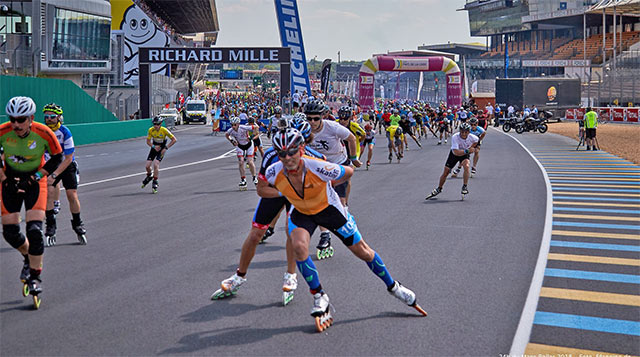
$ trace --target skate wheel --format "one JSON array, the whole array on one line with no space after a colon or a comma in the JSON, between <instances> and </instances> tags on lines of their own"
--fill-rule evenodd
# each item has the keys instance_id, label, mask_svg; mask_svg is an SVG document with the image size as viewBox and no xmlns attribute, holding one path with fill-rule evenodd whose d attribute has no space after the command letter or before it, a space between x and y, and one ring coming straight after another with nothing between
<instances>
[{"instance_id":1,"label":"skate wheel","mask_svg":"<svg viewBox=\"0 0 640 357\"><path fill-rule=\"evenodd\" d=\"M292 301L294 296L294 292L292 291L288 292L283 292L283 306L285 306Z\"/></svg>"},{"instance_id":2,"label":"skate wheel","mask_svg":"<svg viewBox=\"0 0 640 357\"><path fill-rule=\"evenodd\" d=\"M39 309L41 303L41 299L36 295L33 296L33 301L34 307L36 310Z\"/></svg>"},{"instance_id":3,"label":"skate wheel","mask_svg":"<svg viewBox=\"0 0 640 357\"><path fill-rule=\"evenodd\" d=\"M321 250L317 250L317 254L316 255L318 260L322 260L324 257L323 251Z\"/></svg>"},{"instance_id":4,"label":"skate wheel","mask_svg":"<svg viewBox=\"0 0 640 357\"><path fill-rule=\"evenodd\" d=\"M327 257L332 257L334 254L334 249L333 247L329 247L327 253Z\"/></svg>"},{"instance_id":5,"label":"skate wheel","mask_svg":"<svg viewBox=\"0 0 640 357\"><path fill-rule=\"evenodd\" d=\"M54 246L56 245L57 241L57 240L56 236L52 236L51 239L51 245Z\"/></svg>"},{"instance_id":6,"label":"skate wheel","mask_svg":"<svg viewBox=\"0 0 640 357\"><path fill-rule=\"evenodd\" d=\"M321 317L316 316L315 319L315 325L316 329L318 332L322 332L325 328L323 323L321 321Z\"/></svg>"},{"instance_id":7,"label":"skate wheel","mask_svg":"<svg viewBox=\"0 0 640 357\"><path fill-rule=\"evenodd\" d=\"M85 245L87 244L87 240L85 235L79 235L78 237L78 241L79 241L81 245Z\"/></svg>"},{"instance_id":8,"label":"skate wheel","mask_svg":"<svg viewBox=\"0 0 640 357\"><path fill-rule=\"evenodd\" d=\"M23 297L25 297L29 295L29 289L28 284L25 283L23 286L22 293Z\"/></svg>"},{"instance_id":9,"label":"skate wheel","mask_svg":"<svg viewBox=\"0 0 640 357\"><path fill-rule=\"evenodd\" d=\"M423 309L417 304L413 304L415 305L413 307L424 316L427 316L427 312Z\"/></svg>"}]
</instances>

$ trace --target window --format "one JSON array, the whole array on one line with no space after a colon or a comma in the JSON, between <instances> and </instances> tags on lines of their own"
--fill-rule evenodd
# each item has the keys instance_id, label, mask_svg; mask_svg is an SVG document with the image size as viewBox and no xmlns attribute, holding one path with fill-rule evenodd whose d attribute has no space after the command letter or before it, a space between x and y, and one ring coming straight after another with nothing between
<instances>
[{"instance_id":1,"label":"window","mask_svg":"<svg viewBox=\"0 0 640 357\"><path fill-rule=\"evenodd\" d=\"M52 42L52 61L108 61L110 53L110 18L94 15L58 8L56 8L53 27Z\"/></svg>"}]
</instances>

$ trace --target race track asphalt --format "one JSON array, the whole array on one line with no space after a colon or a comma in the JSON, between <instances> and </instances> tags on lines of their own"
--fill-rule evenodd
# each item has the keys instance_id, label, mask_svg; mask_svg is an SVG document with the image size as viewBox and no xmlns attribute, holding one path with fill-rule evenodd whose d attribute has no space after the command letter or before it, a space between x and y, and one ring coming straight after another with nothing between
<instances>
[{"instance_id":1,"label":"race track asphalt","mask_svg":"<svg viewBox=\"0 0 640 357\"><path fill-rule=\"evenodd\" d=\"M283 222L279 222L274 236L258 248L246 282L234 298L212 302L209 297L222 281L235 271L242 243L247 234L258 198L251 184L248 192L237 191L238 173L235 157L223 155L232 148L222 137L206 136L210 129L196 125L177 130L178 144L167 153L162 168L185 165L161 172L159 194L140 188L148 148L143 138L77 148L82 185L79 189L83 216L88 232L88 246L79 246L70 226L67 201L62 198L62 212L58 217L58 245L46 249L41 309L33 312L30 300L22 298L18 278L22 263L20 255L4 242L0 249L0 355L94 355L493 355L508 353L525 300L536 261L544 226L546 189L542 174L528 154L514 140L491 130L484 143L477 175L469 183L470 196L460 201L461 178L450 179L436 200L425 201L423 197L435 187L449 150L449 145L436 146L433 136L418 150L413 142L401 163L387 164L386 140L379 136L371 170L358 169L354 175L349 207L365 240L380 254L393 277L416 292L419 302L429 315L425 319L387 293L383 283L334 238L335 256L316 263L322 283L335 308L335 325L323 333L316 333L309 312L313 301L302 278L294 301L282 308L281 286L285 263Z\"/></svg>"}]
</instances>

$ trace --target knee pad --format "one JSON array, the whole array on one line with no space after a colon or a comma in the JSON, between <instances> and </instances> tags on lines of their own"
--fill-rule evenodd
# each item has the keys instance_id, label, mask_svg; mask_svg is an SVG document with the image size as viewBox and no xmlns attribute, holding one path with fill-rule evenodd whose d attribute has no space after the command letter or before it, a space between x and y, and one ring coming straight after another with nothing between
<instances>
[{"instance_id":1,"label":"knee pad","mask_svg":"<svg viewBox=\"0 0 640 357\"><path fill-rule=\"evenodd\" d=\"M29 242L29 254L38 256L44 254L44 246L42 226L42 221L28 221L27 224L27 238Z\"/></svg>"},{"instance_id":2,"label":"knee pad","mask_svg":"<svg viewBox=\"0 0 640 357\"><path fill-rule=\"evenodd\" d=\"M10 224L6 225L3 225L3 236L6 241L15 249L17 249L25 243L25 236L20 233L20 229L19 225L15 224Z\"/></svg>"}]
</instances>

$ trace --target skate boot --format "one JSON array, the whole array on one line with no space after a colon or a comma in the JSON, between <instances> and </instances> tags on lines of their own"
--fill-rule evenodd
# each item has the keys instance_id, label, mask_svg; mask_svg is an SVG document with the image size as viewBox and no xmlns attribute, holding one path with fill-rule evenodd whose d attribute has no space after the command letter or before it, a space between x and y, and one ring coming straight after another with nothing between
<instances>
[{"instance_id":1,"label":"skate boot","mask_svg":"<svg viewBox=\"0 0 640 357\"><path fill-rule=\"evenodd\" d=\"M461 190L462 200L464 200L466 195L470 193L469 192L467 188L467 185L463 185Z\"/></svg>"},{"instance_id":2,"label":"skate boot","mask_svg":"<svg viewBox=\"0 0 640 357\"><path fill-rule=\"evenodd\" d=\"M367 161L366 164L366 170L369 170L371 164L370 161Z\"/></svg>"},{"instance_id":3,"label":"skate boot","mask_svg":"<svg viewBox=\"0 0 640 357\"><path fill-rule=\"evenodd\" d=\"M451 177L453 178L457 177L457 176L460 172L461 170L459 166L455 169L454 170Z\"/></svg>"},{"instance_id":4,"label":"skate boot","mask_svg":"<svg viewBox=\"0 0 640 357\"><path fill-rule=\"evenodd\" d=\"M242 178L239 184L239 190L242 191L246 191L247 189L247 184L246 179Z\"/></svg>"},{"instance_id":5,"label":"skate boot","mask_svg":"<svg viewBox=\"0 0 640 357\"><path fill-rule=\"evenodd\" d=\"M397 159L397 161L399 164L402 158L401 154L398 153L396 157Z\"/></svg>"},{"instance_id":6,"label":"skate boot","mask_svg":"<svg viewBox=\"0 0 640 357\"><path fill-rule=\"evenodd\" d=\"M72 221L71 219L72 228L77 235L77 238L81 245L85 245L87 244L86 233L87 232L82 221L76 222Z\"/></svg>"},{"instance_id":7,"label":"skate boot","mask_svg":"<svg viewBox=\"0 0 640 357\"><path fill-rule=\"evenodd\" d=\"M317 258L320 260L327 258L332 257L334 253L334 249L331 245L331 236L329 231L321 232L319 242L317 246Z\"/></svg>"},{"instance_id":8,"label":"skate boot","mask_svg":"<svg viewBox=\"0 0 640 357\"><path fill-rule=\"evenodd\" d=\"M445 139L444 141L445 145L447 143L447 139Z\"/></svg>"},{"instance_id":9,"label":"skate boot","mask_svg":"<svg viewBox=\"0 0 640 357\"><path fill-rule=\"evenodd\" d=\"M390 152L388 158L390 164L392 161L393 157L392 152L391 154Z\"/></svg>"},{"instance_id":10,"label":"skate boot","mask_svg":"<svg viewBox=\"0 0 640 357\"><path fill-rule=\"evenodd\" d=\"M242 284L247 281L246 279L237 275L235 272L232 276L226 279L221 282L221 288L215 291L211 296L211 300L215 300L225 298L237 294L237 291Z\"/></svg>"},{"instance_id":11,"label":"skate boot","mask_svg":"<svg viewBox=\"0 0 640 357\"><path fill-rule=\"evenodd\" d=\"M257 185L258 181L258 179L255 175L253 178L253 181L254 185Z\"/></svg>"},{"instance_id":12,"label":"skate boot","mask_svg":"<svg viewBox=\"0 0 640 357\"><path fill-rule=\"evenodd\" d=\"M152 177L151 175L147 175L143 181L142 182L142 188L144 188L148 183L152 181Z\"/></svg>"},{"instance_id":13,"label":"skate boot","mask_svg":"<svg viewBox=\"0 0 640 357\"><path fill-rule=\"evenodd\" d=\"M422 147L422 146L420 142L417 142L417 144L421 149ZM421 139L420 138L420 140L421 140Z\"/></svg>"},{"instance_id":14,"label":"skate boot","mask_svg":"<svg viewBox=\"0 0 640 357\"><path fill-rule=\"evenodd\" d=\"M44 242L45 247L55 246L56 242L56 232L57 226L56 222L55 217L47 217L46 220L46 224Z\"/></svg>"},{"instance_id":15,"label":"skate boot","mask_svg":"<svg viewBox=\"0 0 640 357\"><path fill-rule=\"evenodd\" d=\"M416 297L414 292L400 284L397 280L392 287L388 289L389 293L399 299L406 304L414 308L424 316L427 316L427 314L416 302Z\"/></svg>"},{"instance_id":16,"label":"skate boot","mask_svg":"<svg viewBox=\"0 0 640 357\"><path fill-rule=\"evenodd\" d=\"M59 200L55 200L53 203L53 207L54 215L57 215L59 213L60 209L60 202Z\"/></svg>"},{"instance_id":17,"label":"skate boot","mask_svg":"<svg viewBox=\"0 0 640 357\"><path fill-rule=\"evenodd\" d=\"M472 177L477 174L475 173L477 172L475 167L472 167L471 172L471 177Z\"/></svg>"},{"instance_id":18,"label":"skate boot","mask_svg":"<svg viewBox=\"0 0 640 357\"><path fill-rule=\"evenodd\" d=\"M437 145L441 145L442 143L442 142L440 139L437 144ZM446 142L446 141L445 140L445 142Z\"/></svg>"},{"instance_id":19,"label":"skate boot","mask_svg":"<svg viewBox=\"0 0 640 357\"><path fill-rule=\"evenodd\" d=\"M264 243L268 238L274 234L274 228L272 227L268 227L259 243L260 244Z\"/></svg>"},{"instance_id":20,"label":"skate boot","mask_svg":"<svg viewBox=\"0 0 640 357\"><path fill-rule=\"evenodd\" d=\"M155 180L154 178L152 185L152 191L155 195L158 191L158 180Z\"/></svg>"},{"instance_id":21,"label":"skate boot","mask_svg":"<svg viewBox=\"0 0 640 357\"><path fill-rule=\"evenodd\" d=\"M331 307L328 295L322 292L314 294L314 304L311 310L311 316L314 317L316 329L319 333L332 326L333 320L330 309Z\"/></svg>"},{"instance_id":22,"label":"skate boot","mask_svg":"<svg viewBox=\"0 0 640 357\"><path fill-rule=\"evenodd\" d=\"M437 187L424 199L427 200L428 200L436 196L442 192L442 188L441 187Z\"/></svg>"},{"instance_id":23,"label":"skate boot","mask_svg":"<svg viewBox=\"0 0 640 357\"><path fill-rule=\"evenodd\" d=\"M20 281L25 284L28 280L30 276L29 260L28 255L24 257L24 262L23 267L21 271L20 277Z\"/></svg>"},{"instance_id":24,"label":"skate boot","mask_svg":"<svg viewBox=\"0 0 640 357\"><path fill-rule=\"evenodd\" d=\"M286 271L284 275L283 288L282 286L283 292L283 305L285 306L293 300L295 290L297 289L297 273L291 274Z\"/></svg>"},{"instance_id":25,"label":"skate boot","mask_svg":"<svg viewBox=\"0 0 640 357\"><path fill-rule=\"evenodd\" d=\"M31 276L25 285L23 293L25 297L30 294L32 298L34 306L34 309L38 309L40 307L41 299L39 298L39 294L42 293L42 287L40 286L41 280L38 276Z\"/></svg>"}]
</instances>

